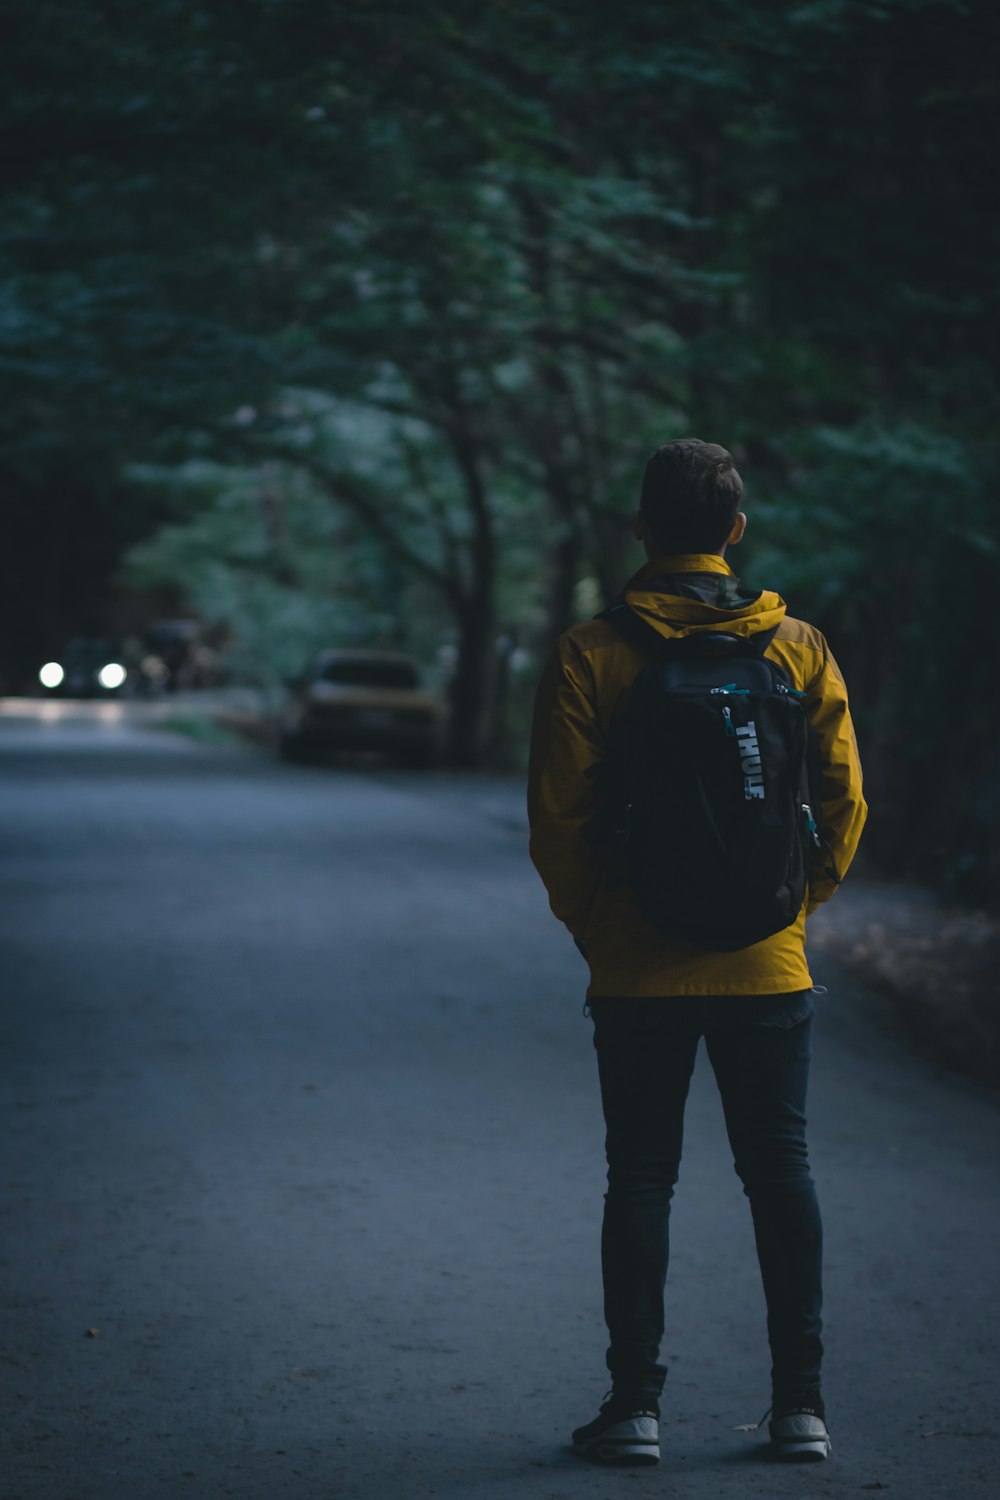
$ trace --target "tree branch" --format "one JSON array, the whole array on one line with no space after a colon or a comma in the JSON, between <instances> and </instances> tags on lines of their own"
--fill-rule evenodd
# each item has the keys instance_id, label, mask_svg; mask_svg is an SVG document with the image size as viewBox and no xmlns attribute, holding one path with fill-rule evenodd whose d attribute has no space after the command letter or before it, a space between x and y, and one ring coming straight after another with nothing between
<instances>
[{"instance_id":1,"label":"tree branch","mask_svg":"<svg viewBox=\"0 0 1000 1500\"><path fill-rule=\"evenodd\" d=\"M333 475L320 466L306 462L305 467L326 489L331 498L355 516L401 564L422 578L442 594L453 609L460 610L466 602L460 575L430 562L404 539L373 496L353 477L346 475Z\"/></svg>"}]
</instances>

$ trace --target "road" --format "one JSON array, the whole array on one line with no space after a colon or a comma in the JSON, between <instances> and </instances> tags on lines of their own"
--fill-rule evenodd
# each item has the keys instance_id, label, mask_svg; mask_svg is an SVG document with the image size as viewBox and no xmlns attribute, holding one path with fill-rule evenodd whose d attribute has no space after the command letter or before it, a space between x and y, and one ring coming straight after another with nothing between
<instances>
[{"instance_id":1,"label":"road","mask_svg":"<svg viewBox=\"0 0 1000 1500\"><path fill-rule=\"evenodd\" d=\"M998 1460L996 1247L999 1239L997 1101L912 1053L888 1031L881 1001L854 988L825 960L811 1111L812 1154L827 1225L827 1390L834 1459L809 1469L774 1467L757 1433L737 1432L768 1405L768 1363L749 1215L730 1163L710 1073L701 1058L689 1107L686 1155L675 1207L663 1461L657 1470L609 1472L577 1461L564 1446L570 1427L592 1416L605 1389L598 1264L603 1135L580 959L551 918L526 854L520 788L513 782L359 769L286 768L251 750L202 746L134 724L128 710L48 714L9 704L0 716L3 913L3 1108L9 1146L2 1190L2 1500L109 1500L230 1495L246 1500L604 1500L608 1497L845 1497L880 1488L905 1499L996 1493Z\"/></svg>"}]
</instances>

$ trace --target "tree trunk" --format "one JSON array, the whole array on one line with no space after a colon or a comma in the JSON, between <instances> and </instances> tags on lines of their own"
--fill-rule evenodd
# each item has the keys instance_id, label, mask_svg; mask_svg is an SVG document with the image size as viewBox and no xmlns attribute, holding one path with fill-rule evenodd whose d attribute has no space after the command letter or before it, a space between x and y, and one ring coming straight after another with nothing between
<instances>
[{"instance_id":1,"label":"tree trunk","mask_svg":"<svg viewBox=\"0 0 1000 1500\"><path fill-rule=\"evenodd\" d=\"M490 601L473 597L456 614L459 632L457 660L450 690L449 762L457 767L467 769L481 765L486 747L487 728L493 696L495 668L495 624Z\"/></svg>"},{"instance_id":2,"label":"tree trunk","mask_svg":"<svg viewBox=\"0 0 1000 1500\"><path fill-rule=\"evenodd\" d=\"M472 529L469 546L470 577L468 585L454 607L459 631L458 656L451 691L450 753L455 766L470 768L481 764L488 745L495 679L496 591L497 558L494 525L483 469L482 449L467 409L457 368L449 369L446 399L452 416L449 437L455 462L463 483Z\"/></svg>"},{"instance_id":3,"label":"tree trunk","mask_svg":"<svg viewBox=\"0 0 1000 1500\"><path fill-rule=\"evenodd\" d=\"M573 602L579 558L579 539L575 528L569 518L561 518L557 523L557 535L548 553L546 600L546 635L544 644L546 652L553 646L560 636L573 622Z\"/></svg>"}]
</instances>

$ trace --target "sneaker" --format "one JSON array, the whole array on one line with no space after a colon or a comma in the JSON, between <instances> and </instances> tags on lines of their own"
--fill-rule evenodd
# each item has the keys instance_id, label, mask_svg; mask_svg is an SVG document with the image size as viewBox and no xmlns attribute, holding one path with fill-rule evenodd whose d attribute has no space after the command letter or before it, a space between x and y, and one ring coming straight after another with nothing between
<instances>
[{"instance_id":1,"label":"sneaker","mask_svg":"<svg viewBox=\"0 0 1000 1500\"><path fill-rule=\"evenodd\" d=\"M769 1429L772 1446L776 1456L784 1460L804 1462L825 1460L831 1452L832 1444L825 1423L824 1403L818 1391L806 1391L788 1398L775 1399Z\"/></svg>"},{"instance_id":2,"label":"sneaker","mask_svg":"<svg viewBox=\"0 0 1000 1500\"><path fill-rule=\"evenodd\" d=\"M652 1465L658 1462L660 1455L658 1431L659 1407L655 1400L647 1395L634 1398L612 1394L602 1405L598 1416L594 1421L575 1430L572 1435L572 1445L575 1452L593 1461L608 1464Z\"/></svg>"}]
</instances>

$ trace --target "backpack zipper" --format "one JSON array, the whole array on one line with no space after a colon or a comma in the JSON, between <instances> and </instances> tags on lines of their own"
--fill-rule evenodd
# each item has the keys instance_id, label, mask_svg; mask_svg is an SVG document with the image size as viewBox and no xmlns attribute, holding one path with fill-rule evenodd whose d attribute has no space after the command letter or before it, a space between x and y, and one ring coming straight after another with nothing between
<instances>
[{"instance_id":1,"label":"backpack zipper","mask_svg":"<svg viewBox=\"0 0 1000 1500\"><path fill-rule=\"evenodd\" d=\"M727 737L735 737L735 729L732 720L732 711L728 706L724 706L721 711L722 718L723 722L724 732Z\"/></svg>"},{"instance_id":2,"label":"backpack zipper","mask_svg":"<svg viewBox=\"0 0 1000 1500\"><path fill-rule=\"evenodd\" d=\"M822 842L819 836L817 827L812 810L809 804L803 803L800 810L805 814L809 832L814 844L818 848L822 848Z\"/></svg>"}]
</instances>

